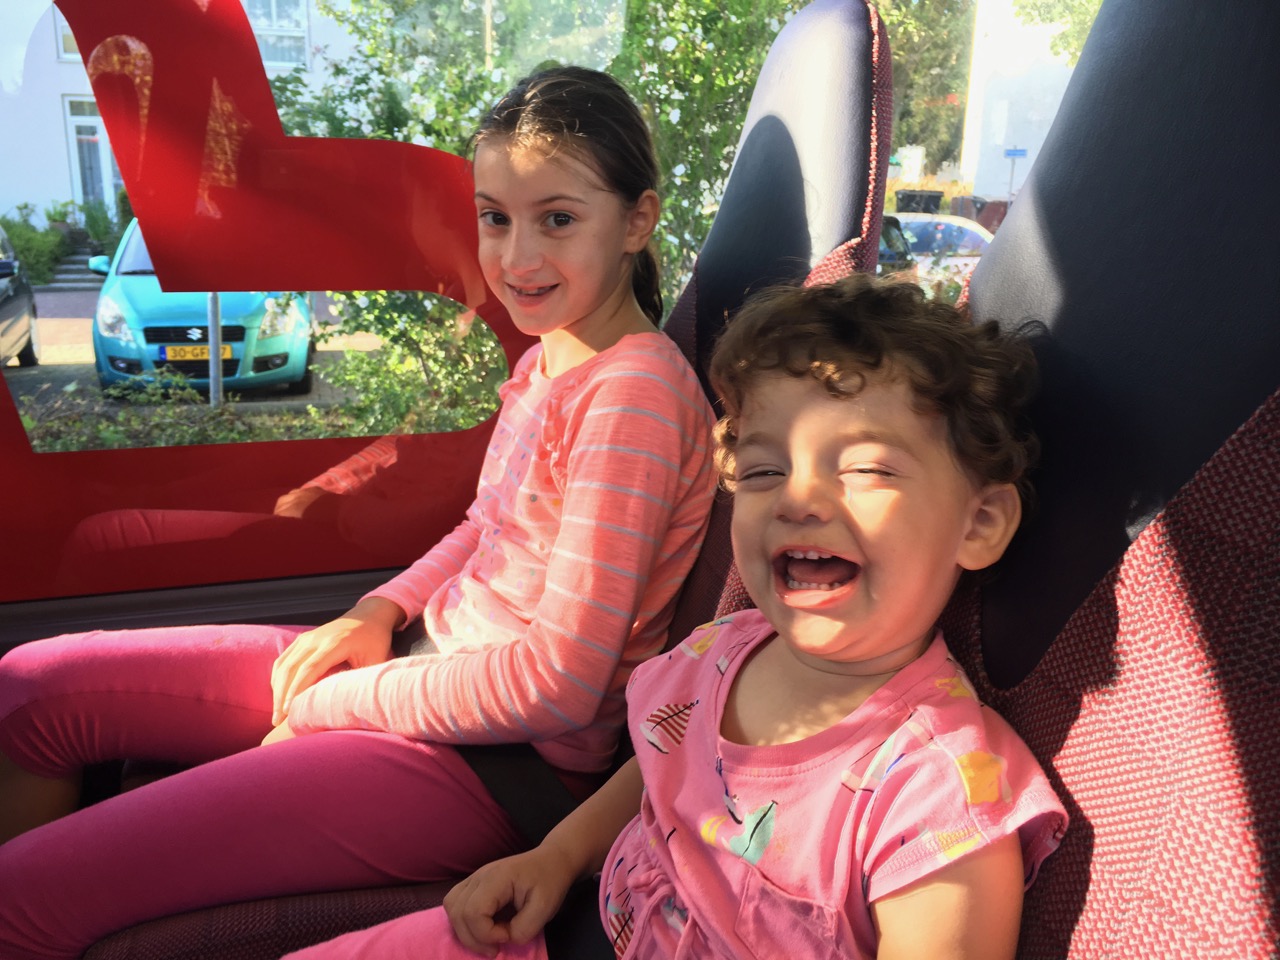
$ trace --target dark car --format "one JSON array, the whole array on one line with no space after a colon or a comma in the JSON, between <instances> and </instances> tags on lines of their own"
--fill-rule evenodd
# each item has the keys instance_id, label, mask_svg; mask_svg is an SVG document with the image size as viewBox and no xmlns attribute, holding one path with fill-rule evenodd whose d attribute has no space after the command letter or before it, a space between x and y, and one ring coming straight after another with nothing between
<instances>
[{"instance_id":1,"label":"dark car","mask_svg":"<svg viewBox=\"0 0 1280 960\"><path fill-rule=\"evenodd\" d=\"M883 215L882 220L877 269L877 276L906 271L915 272L917 267L914 255L898 218L890 215Z\"/></svg>"},{"instance_id":2,"label":"dark car","mask_svg":"<svg viewBox=\"0 0 1280 960\"><path fill-rule=\"evenodd\" d=\"M35 366L38 362L36 339L36 308L33 290L5 230L0 226L0 366L6 366L15 355L21 366Z\"/></svg>"}]
</instances>

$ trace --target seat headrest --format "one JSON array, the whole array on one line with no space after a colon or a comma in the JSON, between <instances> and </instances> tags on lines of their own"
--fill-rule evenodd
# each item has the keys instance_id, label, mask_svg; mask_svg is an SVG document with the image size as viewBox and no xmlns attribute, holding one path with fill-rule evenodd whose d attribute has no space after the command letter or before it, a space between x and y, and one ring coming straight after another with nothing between
<instances>
[{"instance_id":1,"label":"seat headrest","mask_svg":"<svg viewBox=\"0 0 1280 960\"><path fill-rule=\"evenodd\" d=\"M1002 577L984 591L984 652L988 673L1003 687L1028 673L1075 609L1151 518L1280 383L1280 320L1266 227L1280 223L1280 191L1260 179L1279 151L1276 116L1280 85L1272 48L1280 33L1280 4L1256 2L1208 5L1196 0L1167 0L1158 7L1108 0L1103 4L1043 150L970 285L974 316L1016 326L1029 319L1044 321L1048 333L1036 344L1043 368L1042 396L1032 412L1045 449L1036 481L1041 506L1011 547Z\"/></svg>"},{"instance_id":2,"label":"seat headrest","mask_svg":"<svg viewBox=\"0 0 1280 960\"><path fill-rule=\"evenodd\" d=\"M749 293L775 283L799 283L834 250L845 248L849 269L874 270L878 246L891 117L891 74L889 50L878 14L862 0L817 0L796 14L777 36L760 71L722 201L698 259L692 284L678 303L667 326L700 372L705 370L716 335Z\"/></svg>"}]
</instances>

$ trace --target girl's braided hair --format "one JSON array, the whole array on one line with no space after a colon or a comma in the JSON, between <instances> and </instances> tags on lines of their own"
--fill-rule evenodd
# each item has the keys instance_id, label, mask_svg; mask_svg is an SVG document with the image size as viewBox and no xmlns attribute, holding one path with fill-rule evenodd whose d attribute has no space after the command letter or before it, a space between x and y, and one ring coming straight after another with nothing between
<instances>
[{"instance_id":1,"label":"girl's braided hair","mask_svg":"<svg viewBox=\"0 0 1280 960\"><path fill-rule=\"evenodd\" d=\"M630 206L647 190L658 190L658 166L650 132L635 102L617 80L602 72L575 66L563 66L543 70L522 79L483 117L469 144L473 156L477 146L493 140L520 149L532 149L551 155L561 149L588 165ZM633 290L643 311L656 325L662 321L663 307L656 256L652 244L635 256L632 269Z\"/></svg>"}]
</instances>

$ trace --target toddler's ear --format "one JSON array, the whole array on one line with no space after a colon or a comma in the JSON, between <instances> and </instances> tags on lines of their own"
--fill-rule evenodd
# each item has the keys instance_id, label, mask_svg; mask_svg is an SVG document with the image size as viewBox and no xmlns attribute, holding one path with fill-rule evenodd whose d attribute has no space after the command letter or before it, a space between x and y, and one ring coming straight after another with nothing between
<instances>
[{"instance_id":1,"label":"toddler's ear","mask_svg":"<svg viewBox=\"0 0 1280 960\"><path fill-rule=\"evenodd\" d=\"M646 190L631 208L628 215L627 232L625 248L628 253L638 253L646 247L652 234L656 228L660 213L660 199L654 190Z\"/></svg>"},{"instance_id":2,"label":"toddler's ear","mask_svg":"<svg viewBox=\"0 0 1280 960\"><path fill-rule=\"evenodd\" d=\"M980 570L994 564L1003 554L1019 525L1021 518L1021 500L1014 484L990 484L975 495L970 527L960 548L958 562L963 569Z\"/></svg>"}]
</instances>

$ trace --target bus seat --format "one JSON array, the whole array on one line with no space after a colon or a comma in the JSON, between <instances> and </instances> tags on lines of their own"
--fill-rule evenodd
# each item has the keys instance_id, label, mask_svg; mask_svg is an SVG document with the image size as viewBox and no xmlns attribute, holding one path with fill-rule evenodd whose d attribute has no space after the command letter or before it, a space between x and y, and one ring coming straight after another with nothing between
<instances>
[{"instance_id":1,"label":"bus seat","mask_svg":"<svg viewBox=\"0 0 1280 960\"><path fill-rule=\"evenodd\" d=\"M761 70L722 202L687 285L665 327L704 378L714 337L751 291L778 282L800 283L814 271L830 277L875 269L890 138L891 74L888 45L878 14L863 0L817 0L794 17L778 35ZM292 896L215 907L143 923L104 938L84 955L88 960L273 960L288 951L439 903L453 882ZM675 642L715 615L730 564L727 498L716 502L706 545L680 596L670 633ZM551 956L582 958L614 955L599 926L593 891L576 889L577 904L547 930Z\"/></svg>"},{"instance_id":2,"label":"bus seat","mask_svg":"<svg viewBox=\"0 0 1280 960\"><path fill-rule=\"evenodd\" d=\"M1044 149L969 285L973 314L1013 326L1038 319L1042 390L1032 414L1045 448L1036 482L1040 503L1008 553L998 579L956 597L943 626L986 700L1012 722L1048 769L1073 818L1061 849L1047 861L1025 904L1020 958L1261 960L1275 955L1280 847L1280 744L1275 710L1280 664L1280 330L1269 271L1250 265L1240 222L1275 223L1280 207L1277 191L1242 188L1241 176L1276 154L1280 75L1273 70L1272 39L1280 34L1280 6L1255 2L1211 7L1193 0L1144 5L1104 0Z\"/></svg>"}]
</instances>

